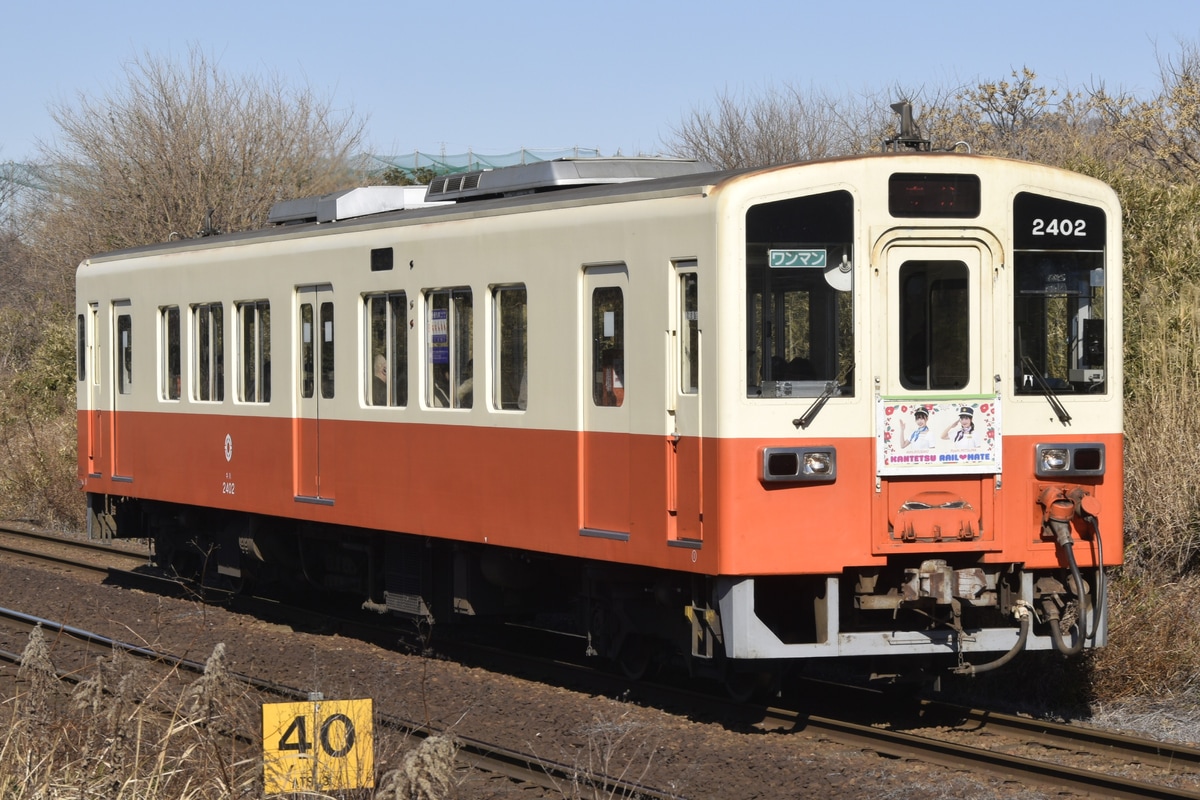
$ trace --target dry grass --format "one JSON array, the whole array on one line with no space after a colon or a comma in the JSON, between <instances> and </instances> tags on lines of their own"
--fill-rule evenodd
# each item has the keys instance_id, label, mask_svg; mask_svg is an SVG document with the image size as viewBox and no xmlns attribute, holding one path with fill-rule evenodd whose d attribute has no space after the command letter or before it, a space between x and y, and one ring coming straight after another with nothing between
<instances>
[{"instance_id":1,"label":"dry grass","mask_svg":"<svg viewBox=\"0 0 1200 800\"><path fill-rule=\"evenodd\" d=\"M120 651L96 663L91 675L72 687L56 673L47 643L39 627L30 636L17 673L18 693L0 704L0 792L0 800L227 800L263 797L260 697L252 696L228 673L224 645L216 646L201 677L189 682L178 671L163 676ZM454 740L435 737L403 757L399 785L385 776L384 789L374 796L370 790L339 792L338 797L428 800L453 797ZM404 734L375 735L377 764L398 763L411 742ZM302 792L294 797L320 798L327 795Z\"/></svg>"},{"instance_id":2,"label":"dry grass","mask_svg":"<svg viewBox=\"0 0 1200 800\"><path fill-rule=\"evenodd\" d=\"M613 800L637 795L607 785L610 779L638 783L648 774L658 750L655 744L656 733L643 723L633 720L617 701L611 701L611 708L604 710L577 731L577 743L558 742L559 752L553 759L540 754L552 763L571 766L569 777L559 780L552 779L557 791L567 800ZM535 754L539 751L535 742L528 745Z\"/></svg>"},{"instance_id":3,"label":"dry grass","mask_svg":"<svg viewBox=\"0 0 1200 800\"><path fill-rule=\"evenodd\" d=\"M425 739L416 747L404 754L400 767L383 775L374 800L444 800L451 797L457 784L454 769L459 743L450 735L435 735Z\"/></svg>"},{"instance_id":4,"label":"dry grass","mask_svg":"<svg viewBox=\"0 0 1200 800\"><path fill-rule=\"evenodd\" d=\"M1193 574L1171 583L1163 584L1126 575L1111 584L1109 645L1097 653L1094 660L1092 680L1096 697L1105 703L1140 698L1190 697L1195 702L1200 702L1200 676L1195 668L1200 659L1200 576Z\"/></svg>"},{"instance_id":5,"label":"dry grass","mask_svg":"<svg viewBox=\"0 0 1200 800\"><path fill-rule=\"evenodd\" d=\"M28 311L0 305L0 518L33 520L47 527L82 529L83 504L77 478L74 361L74 342L69 312L47 307Z\"/></svg>"},{"instance_id":6,"label":"dry grass","mask_svg":"<svg viewBox=\"0 0 1200 800\"><path fill-rule=\"evenodd\" d=\"M1200 271L1193 255L1200 247L1200 226L1195 223L1195 209L1200 203L1200 187L1150 186L1143 180L1122 185L1123 201L1131 205L1126 226L1128 270L1126 292L1126 518L1127 560L1133 570L1154 575L1158 581L1172 580L1194 568L1200 558L1200 425L1200 325Z\"/></svg>"},{"instance_id":7,"label":"dry grass","mask_svg":"<svg viewBox=\"0 0 1200 800\"><path fill-rule=\"evenodd\" d=\"M182 687L179 674L153 680L120 652L97 664L93 675L71 688L57 677L39 628L31 635L18 672L19 693L8 704L9 725L0 746L0 800L83 800L87 798L178 798L182 800L251 797L261 793L261 759L254 741L225 735L227 731L245 730L256 717L257 709L222 669L223 649L219 647L203 677Z\"/></svg>"}]
</instances>

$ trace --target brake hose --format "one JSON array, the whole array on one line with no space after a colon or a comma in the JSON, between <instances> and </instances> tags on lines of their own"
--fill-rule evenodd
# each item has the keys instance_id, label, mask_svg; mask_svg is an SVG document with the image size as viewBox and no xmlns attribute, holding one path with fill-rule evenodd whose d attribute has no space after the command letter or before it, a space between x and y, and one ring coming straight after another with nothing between
<instances>
[{"instance_id":1,"label":"brake hose","mask_svg":"<svg viewBox=\"0 0 1200 800\"><path fill-rule=\"evenodd\" d=\"M1095 534L1097 553L1097 574L1096 601L1093 613L1092 629L1087 638L1094 642L1098 632L1100 618L1106 602L1106 579L1104 573L1104 563L1102 538L1098 519L1093 515L1087 513L1084 517L1091 525Z\"/></svg>"},{"instance_id":2,"label":"brake hose","mask_svg":"<svg viewBox=\"0 0 1200 800\"><path fill-rule=\"evenodd\" d=\"M1083 581L1073 551L1073 543L1069 537L1061 546L1066 553L1072 578L1075 583L1080 606L1080 620L1075 623L1079 630L1079 638L1073 646L1068 647L1065 642L1060 625L1060 621L1056 618L1050 620L1051 632L1056 646L1064 655L1071 656L1078 654L1082 650L1086 636L1086 597Z\"/></svg>"}]
</instances>

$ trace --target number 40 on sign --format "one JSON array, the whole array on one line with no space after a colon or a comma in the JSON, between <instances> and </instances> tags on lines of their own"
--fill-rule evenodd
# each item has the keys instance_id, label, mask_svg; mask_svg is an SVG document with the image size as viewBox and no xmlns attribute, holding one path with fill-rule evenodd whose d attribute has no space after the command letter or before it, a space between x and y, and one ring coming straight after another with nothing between
<instances>
[{"instance_id":1,"label":"number 40 on sign","mask_svg":"<svg viewBox=\"0 0 1200 800\"><path fill-rule=\"evenodd\" d=\"M266 794L276 794L333 789L373 788L373 706L371 700L329 701L317 699L310 702L266 704L262 707L263 729L264 790Z\"/></svg>"}]
</instances>

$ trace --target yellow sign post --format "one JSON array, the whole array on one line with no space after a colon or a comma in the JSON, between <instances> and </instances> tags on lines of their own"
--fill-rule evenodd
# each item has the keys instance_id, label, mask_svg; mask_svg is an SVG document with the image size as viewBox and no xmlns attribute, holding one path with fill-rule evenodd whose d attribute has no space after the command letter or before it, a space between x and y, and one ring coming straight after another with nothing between
<instances>
[{"instance_id":1,"label":"yellow sign post","mask_svg":"<svg viewBox=\"0 0 1200 800\"><path fill-rule=\"evenodd\" d=\"M262 705L263 734L264 790L266 794L273 794L334 789L373 788L373 700L326 701L317 693L311 702L270 704Z\"/></svg>"}]
</instances>

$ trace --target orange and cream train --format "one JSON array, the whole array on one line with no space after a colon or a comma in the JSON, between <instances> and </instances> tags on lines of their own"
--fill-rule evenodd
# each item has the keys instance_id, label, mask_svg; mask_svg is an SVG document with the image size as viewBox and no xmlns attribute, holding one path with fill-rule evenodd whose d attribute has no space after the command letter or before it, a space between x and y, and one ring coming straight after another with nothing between
<instances>
[{"instance_id":1,"label":"orange and cream train","mask_svg":"<svg viewBox=\"0 0 1200 800\"><path fill-rule=\"evenodd\" d=\"M743 171L710 173L694 162L651 159L561 160L438 178L426 188L374 187L277 205L267 229L164 243L90 258L77 271L79 469L93 537L151 537L159 563L229 588L276 582L357 597L369 608L440 623L486 618L521 621L585 635L587 649L636 670L669 656L711 676L838 656L982 672L1025 650L1101 646L1107 637L1102 570L1122 560L1121 214L1114 193L1099 181L1051 167L966 154L893 152Z\"/></svg>"}]
</instances>

